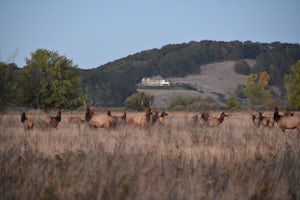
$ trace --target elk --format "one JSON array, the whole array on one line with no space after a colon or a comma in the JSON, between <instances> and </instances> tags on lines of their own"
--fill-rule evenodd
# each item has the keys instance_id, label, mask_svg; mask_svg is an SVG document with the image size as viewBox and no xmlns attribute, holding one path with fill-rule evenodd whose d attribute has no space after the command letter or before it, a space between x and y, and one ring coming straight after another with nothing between
<instances>
[{"instance_id":1,"label":"elk","mask_svg":"<svg viewBox=\"0 0 300 200\"><path fill-rule=\"evenodd\" d=\"M287 107L286 110L287 111L283 114L286 116L294 116L294 112L293 114L289 109L289 107Z\"/></svg>"},{"instance_id":2,"label":"elk","mask_svg":"<svg viewBox=\"0 0 300 200\"><path fill-rule=\"evenodd\" d=\"M107 110L107 114L105 115L95 115L93 111L91 110L91 106L86 106L85 104L86 115L85 113L85 118L89 125L90 126L96 128L104 128L102 127L108 128L114 126L115 126L115 117L112 116L110 110Z\"/></svg>"},{"instance_id":3,"label":"elk","mask_svg":"<svg viewBox=\"0 0 300 200\"><path fill-rule=\"evenodd\" d=\"M126 115L127 117L126 111L125 113L124 111L122 116L113 116L115 119L116 126L118 124L122 124L126 122Z\"/></svg>"},{"instance_id":4,"label":"elk","mask_svg":"<svg viewBox=\"0 0 300 200\"><path fill-rule=\"evenodd\" d=\"M205 112L202 113L199 119L198 115L193 116L193 124L196 125L200 126L201 127L207 124L208 119L209 117L209 113L205 111Z\"/></svg>"},{"instance_id":5,"label":"elk","mask_svg":"<svg viewBox=\"0 0 300 200\"><path fill-rule=\"evenodd\" d=\"M259 127L261 122L259 118L259 115L255 114L250 114L252 115L252 119L254 126Z\"/></svg>"},{"instance_id":6,"label":"elk","mask_svg":"<svg viewBox=\"0 0 300 200\"><path fill-rule=\"evenodd\" d=\"M274 113L273 118L274 120L277 124L280 129L281 129L284 133L286 129L293 129L297 128L299 133L300 131L300 116L290 116L280 115L277 107L274 108Z\"/></svg>"},{"instance_id":7,"label":"elk","mask_svg":"<svg viewBox=\"0 0 300 200\"><path fill-rule=\"evenodd\" d=\"M145 115L139 116L132 116L126 119L126 121L128 124L132 124L140 126L145 127L151 122L151 117L153 113L152 114L152 109L147 107L144 107Z\"/></svg>"},{"instance_id":8,"label":"elk","mask_svg":"<svg viewBox=\"0 0 300 200\"><path fill-rule=\"evenodd\" d=\"M50 128L57 128L58 125L61 120L61 109L58 109L57 112L57 116L47 116L45 117L45 121L46 125Z\"/></svg>"},{"instance_id":9,"label":"elk","mask_svg":"<svg viewBox=\"0 0 300 200\"><path fill-rule=\"evenodd\" d=\"M167 115L169 114L164 111L162 111L158 119L158 123L161 125L164 125L165 123L165 116L169 116Z\"/></svg>"},{"instance_id":10,"label":"elk","mask_svg":"<svg viewBox=\"0 0 300 200\"><path fill-rule=\"evenodd\" d=\"M207 125L210 127L214 127L218 126L223 122L225 117L228 117L228 115L223 112L222 112L219 118L210 116L209 115Z\"/></svg>"},{"instance_id":11,"label":"elk","mask_svg":"<svg viewBox=\"0 0 300 200\"><path fill-rule=\"evenodd\" d=\"M34 123L33 119L29 117L28 119L25 113L26 112L20 112L21 116L21 122L23 123L24 127L25 130L29 130L33 129L34 125Z\"/></svg>"},{"instance_id":12,"label":"elk","mask_svg":"<svg viewBox=\"0 0 300 200\"><path fill-rule=\"evenodd\" d=\"M70 116L67 118L67 122L70 123L77 123L75 124L83 123L86 121L84 120L80 117L76 116Z\"/></svg>"}]
</instances>

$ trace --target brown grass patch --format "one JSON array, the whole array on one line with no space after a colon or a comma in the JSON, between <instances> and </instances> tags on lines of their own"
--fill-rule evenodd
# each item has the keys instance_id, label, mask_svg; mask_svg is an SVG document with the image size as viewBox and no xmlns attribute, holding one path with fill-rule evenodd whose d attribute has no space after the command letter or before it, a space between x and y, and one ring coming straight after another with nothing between
<instances>
[{"instance_id":1,"label":"brown grass patch","mask_svg":"<svg viewBox=\"0 0 300 200\"><path fill-rule=\"evenodd\" d=\"M66 114L62 113L62 121L55 130L43 130L37 126L34 130L25 132L17 114L4 115L0 116L0 196L4 199L299 199L300 171L300 137L296 130L283 133L278 129L254 128L249 113L231 113L218 128L196 128L189 125L193 113L171 113L167 117L165 127L154 126L147 129L124 125L111 129L90 129L84 124L67 124L66 119ZM37 121L43 119L43 115L29 115ZM211 114L218 116L219 112ZM121 112L112 114L121 115Z\"/></svg>"}]
</instances>

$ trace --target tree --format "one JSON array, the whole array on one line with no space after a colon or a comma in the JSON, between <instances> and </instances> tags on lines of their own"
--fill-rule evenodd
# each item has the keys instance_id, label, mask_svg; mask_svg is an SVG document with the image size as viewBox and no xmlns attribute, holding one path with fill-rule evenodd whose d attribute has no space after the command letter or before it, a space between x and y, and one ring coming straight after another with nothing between
<instances>
[{"instance_id":1,"label":"tree","mask_svg":"<svg viewBox=\"0 0 300 200\"><path fill-rule=\"evenodd\" d=\"M10 66L5 63L1 62L0 63L0 109L4 109L7 105L14 103L17 101L16 96L16 74Z\"/></svg>"},{"instance_id":2,"label":"tree","mask_svg":"<svg viewBox=\"0 0 300 200\"><path fill-rule=\"evenodd\" d=\"M82 102L81 84L81 79L77 67L73 65L71 60L67 59L65 56L61 56L56 52L49 51L44 49L39 49L31 54L31 59L26 59L26 65L21 72L23 77L21 82L23 102L25 105L43 109L54 108L77 108Z\"/></svg>"},{"instance_id":3,"label":"tree","mask_svg":"<svg viewBox=\"0 0 300 200\"><path fill-rule=\"evenodd\" d=\"M139 111L143 110L143 106L150 107L154 100L154 97L152 95L148 95L143 92L138 92L134 93L126 99L125 104L126 108L134 110L138 110Z\"/></svg>"},{"instance_id":4,"label":"tree","mask_svg":"<svg viewBox=\"0 0 300 200\"><path fill-rule=\"evenodd\" d=\"M244 92L247 98L248 98L248 102L249 106L259 106L265 108L266 108L272 105L273 101L271 94L267 89L268 84L270 79L270 75L266 72L262 72L259 74L250 74L248 77L247 83L245 89L244 87Z\"/></svg>"},{"instance_id":5,"label":"tree","mask_svg":"<svg viewBox=\"0 0 300 200\"><path fill-rule=\"evenodd\" d=\"M237 97L238 96L234 93L231 93L229 98L227 102L227 108L232 109L236 109L240 107Z\"/></svg>"},{"instance_id":6,"label":"tree","mask_svg":"<svg viewBox=\"0 0 300 200\"><path fill-rule=\"evenodd\" d=\"M288 97L287 95L288 101L292 107L298 110L300 109L300 59L296 64L291 67L291 72L290 74L286 74L284 78L285 80L285 84L287 91Z\"/></svg>"}]
</instances>

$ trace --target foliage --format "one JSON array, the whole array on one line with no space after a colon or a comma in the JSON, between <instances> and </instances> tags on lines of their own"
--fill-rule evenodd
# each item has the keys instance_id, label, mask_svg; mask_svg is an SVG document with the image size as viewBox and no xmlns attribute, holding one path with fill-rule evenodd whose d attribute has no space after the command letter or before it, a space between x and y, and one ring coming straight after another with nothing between
<instances>
[{"instance_id":1,"label":"foliage","mask_svg":"<svg viewBox=\"0 0 300 200\"><path fill-rule=\"evenodd\" d=\"M138 93L134 93L126 99L125 104L127 109L135 110L140 111L141 111L144 109L144 105L146 107L151 107L152 104L154 100L154 97L150 95L148 95L143 92L136 92Z\"/></svg>"},{"instance_id":2,"label":"foliage","mask_svg":"<svg viewBox=\"0 0 300 200\"><path fill-rule=\"evenodd\" d=\"M293 65L300 57L300 44L277 43L254 43L250 41L243 42L237 41L226 42L218 41L211 41L205 40L199 42L193 41L181 44L173 44L164 46L160 49L154 49L143 51L109 63L91 70L85 70L82 72L83 76L83 91L90 96L93 96L94 102L107 105L116 105L123 106L126 98L136 91L136 84L144 77L150 77L160 75L165 78L170 77L183 77L189 74L197 74L201 73L201 66L211 63L229 60L239 61L245 59L255 59L256 63L252 72L257 74L265 70L270 76L269 84L278 86L283 94L286 92L283 86L283 75L290 72L289 66ZM248 73L249 69L247 66L241 70L244 73Z\"/></svg>"},{"instance_id":3,"label":"foliage","mask_svg":"<svg viewBox=\"0 0 300 200\"><path fill-rule=\"evenodd\" d=\"M288 96L288 100L292 107L298 110L300 109L300 59L296 64L291 67L291 73L285 75L285 82L287 90Z\"/></svg>"},{"instance_id":4,"label":"foliage","mask_svg":"<svg viewBox=\"0 0 300 200\"><path fill-rule=\"evenodd\" d=\"M22 89L22 101L25 105L43 109L54 108L76 108L81 105L83 96L80 90L81 80L78 71L71 61L64 56L60 56L57 52L54 52L43 49L39 49L32 53L30 59L26 59L26 65L21 72L22 76L22 80L19 85Z\"/></svg>"},{"instance_id":5,"label":"foliage","mask_svg":"<svg viewBox=\"0 0 300 200\"><path fill-rule=\"evenodd\" d=\"M208 110L215 109L217 108L217 104L212 98L208 97L204 99L203 99L200 97L184 97L181 96L173 98L168 109L174 111L195 111Z\"/></svg>"},{"instance_id":6,"label":"foliage","mask_svg":"<svg viewBox=\"0 0 300 200\"><path fill-rule=\"evenodd\" d=\"M250 65L245 61L243 60L241 61L237 61L234 66L234 71L239 74L244 75L249 75L251 73L251 69Z\"/></svg>"},{"instance_id":7,"label":"foliage","mask_svg":"<svg viewBox=\"0 0 300 200\"><path fill-rule=\"evenodd\" d=\"M229 99L227 101L227 108L230 109L236 109L240 107L237 97L238 96L234 93L231 93Z\"/></svg>"},{"instance_id":8,"label":"foliage","mask_svg":"<svg viewBox=\"0 0 300 200\"><path fill-rule=\"evenodd\" d=\"M269 107L272 105L273 101L272 97L270 93L267 89L268 84L270 79L270 75L266 72L262 72L259 74L250 74L248 77L247 83L245 88L244 89L245 95L247 96L249 105L247 106L261 106L265 108Z\"/></svg>"},{"instance_id":9,"label":"foliage","mask_svg":"<svg viewBox=\"0 0 300 200\"><path fill-rule=\"evenodd\" d=\"M16 91L17 87L16 82L16 71L10 66L4 63L0 62L0 110L4 109L7 106L11 104L15 103L16 98L13 98L17 96Z\"/></svg>"}]
</instances>

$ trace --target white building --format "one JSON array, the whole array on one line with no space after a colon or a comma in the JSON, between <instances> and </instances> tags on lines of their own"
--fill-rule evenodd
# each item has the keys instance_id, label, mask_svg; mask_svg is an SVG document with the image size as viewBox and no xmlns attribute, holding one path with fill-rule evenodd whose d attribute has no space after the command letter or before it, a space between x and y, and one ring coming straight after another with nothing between
<instances>
[{"instance_id":1,"label":"white building","mask_svg":"<svg viewBox=\"0 0 300 200\"><path fill-rule=\"evenodd\" d=\"M165 80L160 76L154 76L156 77L148 78L144 78L141 80L141 84L139 85L144 86L162 86L160 87L167 86L171 86L170 82Z\"/></svg>"}]
</instances>

